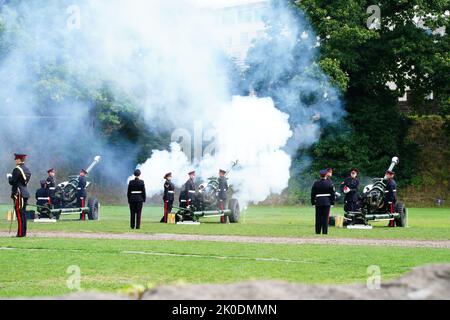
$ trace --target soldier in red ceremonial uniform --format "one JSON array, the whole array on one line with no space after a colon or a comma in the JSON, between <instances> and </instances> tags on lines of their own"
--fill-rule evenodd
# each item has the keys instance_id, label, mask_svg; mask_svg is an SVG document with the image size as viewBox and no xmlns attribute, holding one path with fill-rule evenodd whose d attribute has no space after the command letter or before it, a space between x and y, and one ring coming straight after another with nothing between
<instances>
[{"instance_id":1,"label":"soldier in red ceremonial uniform","mask_svg":"<svg viewBox=\"0 0 450 320\"><path fill-rule=\"evenodd\" d=\"M15 154L15 158L16 166L11 174L7 175L9 183L12 187L11 197L14 202L14 206L17 219L18 225L17 237L26 237L27 227L27 223L26 210L29 197L30 196L27 187L31 177L31 173L25 164L25 162L27 155L23 154Z\"/></svg>"},{"instance_id":2,"label":"soldier in red ceremonial uniform","mask_svg":"<svg viewBox=\"0 0 450 320\"><path fill-rule=\"evenodd\" d=\"M169 213L171 213L173 206L175 191L175 187L173 183L171 181L172 177L172 173L167 173L164 177L165 181L164 186L164 194L163 198L164 204L164 215L160 222L168 223L167 222L167 217Z\"/></svg>"}]
</instances>

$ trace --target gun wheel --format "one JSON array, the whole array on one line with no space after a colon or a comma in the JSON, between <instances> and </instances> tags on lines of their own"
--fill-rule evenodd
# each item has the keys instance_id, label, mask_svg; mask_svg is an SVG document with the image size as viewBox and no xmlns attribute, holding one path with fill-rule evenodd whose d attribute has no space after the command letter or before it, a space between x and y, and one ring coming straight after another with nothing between
<instances>
[{"instance_id":1,"label":"gun wheel","mask_svg":"<svg viewBox=\"0 0 450 320\"><path fill-rule=\"evenodd\" d=\"M395 207L395 212L399 213L399 217L395 219L395 223L397 227L406 227L407 214L407 210L403 202L397 202L396 206Z\"/></svg>"},{"instance_id":2,"label":"gun wheel","mask_svg":"<svg viewBox=\"0 0 450 320\"><path fill-rule=\"evenodd\" d=\"M239 222L240 214L240 210L239 203L237 199L230 199L228 206L229 210L231 210L231 214L228 216L230 224L231 223L237 223Z\"/></svg>"},{"instance_id":3,"label":"gun wheel","mask_svg":"<svg viewBox=\"0 0 450 320\"><path fill-rule=\"evenodd\" d=\"M89 198L88 201L88 206L89 210L88 215L89 220L98 220L99 214L99 203L96 197L93 198Z\"/></svg>"}]
</instances>

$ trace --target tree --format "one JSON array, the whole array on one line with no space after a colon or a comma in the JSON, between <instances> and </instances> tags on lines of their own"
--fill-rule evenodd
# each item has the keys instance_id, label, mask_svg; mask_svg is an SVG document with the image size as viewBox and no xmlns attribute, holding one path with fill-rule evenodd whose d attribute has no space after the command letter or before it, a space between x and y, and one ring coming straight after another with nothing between
<instances>
[{"instance_id":1,"label":"tree","mask_svg":"<svg viewBox=\"0 0 450 320\"><path fill-rule=\"evenodd\" d=\"M397 88L393 91L398 97L403 96L406 86L410 87L416 98L412 102L417 111L427 112L419 109L424 106L425 97L433 91L435 95L445 100L448 96L449 85L446 77L450 70L450 44L448 34L444 35L436 30L445 26L448 31L449 21L448 9L450 2L446 0L420 1L378 1L381 17L381 26L379 30L367 28L367 24L370 14L366 13L372 1L353 0L344 2L333 1L302 0L297 3L307 14L316 31L322 39L321 54L321 59L337 59L344 73L350 75L352 87L364 87L369 88L376 84L378 89L386 86L387 81L396 82Z\"/></svg>"},{"instance_id":2,"label":"tree","mask_svg":"<svg viewBox=\"0 0 450 320\"><path fill-rule=\"evenodd\" d=\"M342 2L334 1L302 0L297 3L307 14L316 31L322 39L321 52L321 61L328 59L337 60L336 64L349 79L347 90L343 92L348 114L347 120L352 128L352 132L344 132L340 136L331 130L327 130L323 133L322 140L311 150L314 157L318 162L322 159L333 160L353 158L350 162L363 167L366 174L372 176L381 174L392 155L399 155L403 162L399 169L404 182L414 174L415 168L414 151L416 147L413 143L405 144L404 140L409 121L399 113L396 99L404 94L406 86L410 87L413 93L412 108L417 113L430 113L430 105L425 98L432 91L439 102L440 111L445 113L449 93L448 74L450 74L449 43L448 36L433 32L437 27L448 26L449 20L444 11L448 6L449 0L421 1L377 1L381 11L381 26L379 30L367 28L366 23L370 15L366 10L373 2L356 0ZM413 20L418 17L423 17L423 27L419 27ZM397 86L394 91L387 87L388 81L394 82ZM323 68L332 77L336 77L328 69Z\"/></svg>"}]
</instances>

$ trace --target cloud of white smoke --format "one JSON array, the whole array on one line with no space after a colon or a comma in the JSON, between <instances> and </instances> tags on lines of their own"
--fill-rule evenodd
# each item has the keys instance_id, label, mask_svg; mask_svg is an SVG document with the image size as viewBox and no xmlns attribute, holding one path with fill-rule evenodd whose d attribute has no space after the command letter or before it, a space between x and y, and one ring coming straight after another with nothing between
<instances>
[{"instance_id":1,"label":"cloud of white smoke","mask_svg":"<svg viewBox=\"0 0 450 320\"><path fill-rule=\"evenodd\" d=\"M222 105L217 112L216 120L210 124L216 135L214 155L206 154L196 166L191 166L189 161L177 143L171 144L171 152L155 150L149 160L139 166L149 190L147 194L152 195L159 193L163 182L162 175L167 172L172 172L174 176L174 182L179 188L187 179L187 174L191 169L195 168L200 181L205 181L210 177L217 175L219 169L228 170L234 160L238 160L238 166L230 172L229 178L235 192L234 196L244 206L251 202L259 202L264 200L272 193L280 193L286 186L289 176L289 170L291 163L291 157L282 149L292 135L288 121L288 115L276 109L271 98L241 97L236 96L230 103Z\"/></svg>"},{"instance_id":2,"label":"cloud of white smoke","mask_svg":"<svg viewBox=\"0 0 450 320\"><path fill-rule=\"evenodd\" d=\"M11 45L0 62L0 79L9 79L0 85L0 112L5 115L15 114L15 109L28 116L39 116L43 89L49 91L55 115L71 117L58 122L57 131L52 123L43 121L39 130L33 131L27 119L12 118L10 128L0 128L0 136L12 145L27 145L33 154L53 159L57 149L62 163L66 154L82 153L93 148L96 137L83 131L91 106L83 103L84 90L95 92L107 84L113 95L130 97L133 105L140 109L151 130L191 129L194 122L199 121L205 132L215 132L214 139L215 151L211 154L205 153L193 164L182 153L181 147L172 143L170 151L154 151L150 159L140 166L149 189L149 195L161 193L163 175L171 170L174 174L174 181L180 186L187 178L186 174L193 165L202 179L216 174L219 168L228 169L232 161L239 160L239 165L230 175L230 184L234 185L237 197L244 203L262 201L272 193L279 193L287 186L291 161L287 151L292 140L294 147L307 146L318 139L321 123L311 119L316 113L320 114L321 122L336 120L341 107L323 96L323 90L333 97L333 88L320 87L320 81L314 80L306 73L269 97L232 97L228 66L230 60L224 53L222 20L217 11L191 5L194 0L111 0L107 1L67 0L7 1L1 9L2 24L5 29L4 37ZM305 67L315 62L315 36L303 40L307 49L299 55L292 52L302 33L303 24L292 18L287 7L279 7L269 15L276 15L289 31L279 35L271 50L262 50L260 58L270 60L269 67L259 70L253 77L258 81L265 79L276 84L283 71L290 70L294 61L299 61ZM314 105L304 106L298 97L302 94L319 97ZM113 173L124 171L120 164L125 159L114 159L108 165ZM55 68L49 78L42 79L43 67ZM64 82L58 74L69 75L76 84ZM75 87L79 94L69 96L67 86ZM280 108L277 103L285 99L291 101L285 108ZM42 141L50 141L51 148L39 146ZM204 144L207 136L191 137L200 140L200 145ZM127 146L133 155L132 146Z\"/></svg>"}]
</instances>

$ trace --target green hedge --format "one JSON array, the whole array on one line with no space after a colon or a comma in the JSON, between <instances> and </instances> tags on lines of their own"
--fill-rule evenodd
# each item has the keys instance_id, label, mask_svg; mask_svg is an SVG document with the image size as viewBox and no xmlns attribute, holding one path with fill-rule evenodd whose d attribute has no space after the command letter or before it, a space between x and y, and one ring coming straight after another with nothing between
<instances>
[{"instance_id":1,"label":"green hedge","mask_svg":"<svg viewBox=\"0 0 450 320\"><path fill-rule=\"evenodd\" d=\"M417 156L417 165L418 171L411 180L411 184L402 190L400 194L405 200L412 204L419 205L432 205L438 197L447 201L446 205L449 205L450 199L450 136L448 130L448 125L450 117L445 118L436 115L430 116L415 116L410 119L414 122L408 131L407 140L416 143L419 147L419 152Z\"/></svg>"}]
</instances>

